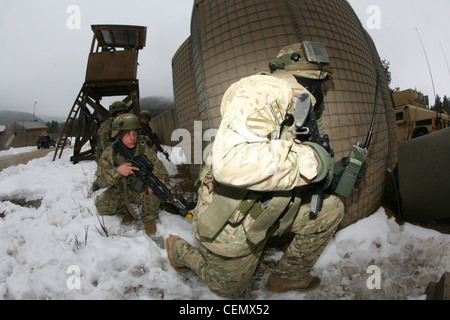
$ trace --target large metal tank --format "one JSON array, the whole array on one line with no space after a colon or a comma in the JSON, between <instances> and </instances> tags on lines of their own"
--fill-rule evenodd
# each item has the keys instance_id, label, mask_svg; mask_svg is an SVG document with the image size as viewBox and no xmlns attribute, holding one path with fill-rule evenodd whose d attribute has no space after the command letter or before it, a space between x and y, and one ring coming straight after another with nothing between
<instances>
[{"instance_id":1,"label":"large metal tank","mask_svg":"<svg viewBox=\"0 0 450 320\"><path fill-rule=\"evenodd\" d=\"M182 49L192 55L192 65L174 64L173 74L194 72L194 81L185 85L196 90L196 110L183 116L183 121L201 120L203 130L218 128L221 120L220 105L223 94L231 84L246 76L268 69L268 64L285 45L302 41L319 41L325 44L331 59L333 78L326 83L321 129L330 136L337 160L348 155L353 144L359 142L364 143L371 121L374 106L377 71L381 76L375 131L367 159L369 168L362 184L345 202L346 212L342 227L376 211L381 204L387 170L395 167L398 150L394 117L390 95L381 63L375 46L348 2L344 0L315 1L311 0L294 1L286 0L196 0L192 11L190 46ZM177 92L181 88L175 88L175 102L177 113L181 111L183 102L179 101Z\"/></svg>"},{"instance_id":2,"label":"large metal tank","mask_svg":"<svg viewBox=\"0 0 450 320\"><path fill-rule=\"evenodd\" d=\"M199 120L199 112L197 104L197 97L196 88L194 82L194 73L192 61L192 51L190 38L188 38L180 47L175 54L172 60L173 76L174 97L176 102L175 107L177 124L179 128L185 128L189 130L193 130L193 124L195 120Z\"/></svg>"},{"instance_id":3,"label":"large metal tank","mask_svg":"<svg viewBox=\"0 0 450 320\"><path fill-rule=\"evenodd\" d=\"M450 128L446 128L399 144L398 168L399 184L399 190L402 206L402 220L407 221L425 221L450 218L450 185L448 182L450 179L450 167L447 162L450 158Z\"/></svg>"},{"instance_id":4,"label":"large metal tank","mask_svg":"<svg viewBox=\"0 0 450 320\"><path fill-rule=\"evenodd\" d=\"M202 150L202 138L203 132L202 127L194 124L200 122L200 118L197 93L194 76L195 76L193 64L191 38L189 37L179 48L172 59L174 96L175 102L175 116L177 129L188 130L188 135L181 132L171 133L173 142L180 143L184 150L184 154L191 164L202 164L202 152L193 152L198 149ZM198 172L198 166L190 166L192 176L196 176ZM195 143L200 143L199 147Z\"/></svg>"}]
</instances>

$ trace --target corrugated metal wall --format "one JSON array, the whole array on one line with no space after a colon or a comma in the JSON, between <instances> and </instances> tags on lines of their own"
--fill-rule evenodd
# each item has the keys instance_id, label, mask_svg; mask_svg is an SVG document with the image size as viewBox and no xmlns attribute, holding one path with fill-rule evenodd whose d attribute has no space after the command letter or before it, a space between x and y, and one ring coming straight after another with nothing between
<instances>
[{"instance_id":1,"label":"corrugated metal wall","mask_svg":"<svg viewBox=\"0 0 450 320\"><path fill-rule=\"evenodd\" d=\"M11 138L14 140L9 141L10 137L15 133L9 132L4 136L0 137L0 150L5 150L11 148L9 147L19 148L21 147L36 146L38 137L42 134L39 133L21 133L15 134L14 138ZM6 146L6 142L11 142L10 145Z\"/></svg>"},{"instance_id":2,"label":"corrugated metal wall","mask_svg":"<svg viewBox=\"0 0 450 320\"><path fill-rule=\"evenodd\" d=\"M191 148L184 151L186 156L190 159L190 163L201 163L202 159L202 156L193 152L195 148L194 143L196 139L202 142L202 131L198 132L194 132L194 122L200 120L200 115L198 105L197 90L195 85L191 38L189 37L180 47L175 54L172 60L173 74L173 81L175 105L175 116L178 129L185 129L189 131L191 140L188 142L184 141L184 143L190 144ZM197 171L193 169L193 176L196 176ZM176 142L172 142L172 144L177 144ZM176 140L178 137L174 137Z\"/></svg>"},{"instance_id":3,"label":"corrugated metal wall","mask_svg":"<svg viewBox=\"0 0 450 320\"><path fill-rule=\"evenodd\" d=\"M189 37L181 46L175 54L172 60L173 74L174 97L176 102L175 107L177 124L179 128L184 128L189 130L193 130L193 121L200 119L198 106L197 103L197 94L194 82L194 74L192 56L192 45Z\"/></svg>"},{"instance_id":4,"label":"corrugated metal wall","mask_svg":"<svg viewBox=\"0 0 450 320\"><path fill-rule=\"evenodd\" d=\"M177 128L176 123L175 116L175 112L172 108L160 114L149 122L153 132L157 134L160 140L161 144L168 145L173 145L173 142L171 142L171 133Z\"/></svg>"},{"instance_id":5,"label":"corrugated metal wall","mask_svg":"<svg viewBox=\"0 0 450 320\"><path fill-rule=\"evenodd\" d=\"M384 181L388 167L392 170L396 163L398 150L394 117L390 96L380 60L371 38L365 31L350 5L344 0L312 1L272 0L198 0L194 4L191 22L191 36L183 45L174 57L173 69L177 125L191 130L194 121L202 120L203 130L218 128L221 120L220 105L223 94L230 85L243 77L268 69L268 64L285 45L305 40L323 42L327 48L332 61L333 79L326 84L321 128L330 136L337 160L348 155L353 144L357 142L364 142L370 125L374 105L377 70L381 76L381 87L379 95L376 127L367 161L370 165L364 181L359 189L345 201L346 213L343 226L353 222L372 213L379 208L384 190ZM192 60L181 63L181 58ZM196 92L196 100L191 96Z\"/></svg>"}]
</instances>

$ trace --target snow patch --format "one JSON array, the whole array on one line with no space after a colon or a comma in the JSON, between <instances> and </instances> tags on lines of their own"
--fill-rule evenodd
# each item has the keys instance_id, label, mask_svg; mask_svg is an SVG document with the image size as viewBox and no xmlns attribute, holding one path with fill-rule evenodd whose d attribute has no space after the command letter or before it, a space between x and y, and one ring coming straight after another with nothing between
<instances>
[{"instance_id":1,"label":"snow patch","mask_svg":"<svg viewBox=\"0 0 450 320\"><path fill-rule=\"evenodd\" d=\"M65 149L61 158L53 162L53 152L42 158L32 160L27 164L7 168L0 172L0 232L2 239L0 246L0 298L6 299L222 299L209 291L208 286L192 272L178 273L169 264L163 241L171 234L178 235L195 245L196 241L191 229L191 220L161 210L157 223L158 233L153 237L147 237L142 222L138 221L131 225L121 225L121 217L98 217L94 199L105 189L92 192L92 184L95 178L96 162L84 161L74 165L70 161L72 149ZM256 280L246 298L271 299L423 299L426 287L430 281L438 281L450 264L450 236L409 224L399 225L380 208L376 213L336 233L315 266L314 273L323 280L319 289L308 293L290 292L276 294L267 290L265 286L270 270L264 273ZM174 163L169 163L162 154L158 155L172 175L176 173L176 164L185 163L182 153L164 145ZM369 289L367 284L372 274L367 272L368 267L373 265L380 268L380 289ZM35 200L38 205L20 205L12 199ZM277 262L281 257L283 252L277 251L267 258ZM80 273L77 281L77 267ZM102 230L102 224L108 235Z\"/></svg>"}]
</instances>

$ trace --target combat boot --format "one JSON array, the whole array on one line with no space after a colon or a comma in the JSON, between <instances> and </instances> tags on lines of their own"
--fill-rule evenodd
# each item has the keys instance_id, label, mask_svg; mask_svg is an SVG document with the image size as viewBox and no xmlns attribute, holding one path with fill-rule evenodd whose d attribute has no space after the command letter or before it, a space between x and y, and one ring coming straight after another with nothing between
<instances>
[{"instance_id":1,"label":"combat boot","mask_svg":"<svg viewBox=\"0 0 450 320\"><path fill-rule=\"evenodd\" d=\"M145 231L148 236L151 236L155 235L157 231L156 222L152 221L153 222L148 222L144 223L145 229Z\"/></svg>"},{"instance_id":2,"label":"combat boot","mask_svg":"<svg viewBox=\"0 0 450 320\"><path fill-rule=\"evenodd\" d=\"M125 211L125 212L122 217L122 224L127 225L129 225L133 223L134 222L134 218L128 213L130 212Z\"/></svg>"},{"instance_id":3,"label":"combat boot","mask_svg":"<svg viewBox=\"0 0 450 320\"><path fill-rule=\"evenodd\" d=\"M176 261L175 244L175 242L179 239L181 239L179 237L174 235L170 235L165 241L166 250L167 252L169 261L171 265L176 271L180 272L184 272L188 271L188 268L184 265Z\"/></svg>"},{"instance_id":4,"label":"combat boot","mask_svg":"<svg viewBox=\"0 0 450 320\"><path fill-rule=\"evenodd\" d=\"M289 290L302 291L310 291L315 289L319 286L321 281L320 278L309 275L303 280L292 280L278 277L273 272L269 277L267 284L268 289L273 292L284 292Z\"/></svg>"}]
</instances>

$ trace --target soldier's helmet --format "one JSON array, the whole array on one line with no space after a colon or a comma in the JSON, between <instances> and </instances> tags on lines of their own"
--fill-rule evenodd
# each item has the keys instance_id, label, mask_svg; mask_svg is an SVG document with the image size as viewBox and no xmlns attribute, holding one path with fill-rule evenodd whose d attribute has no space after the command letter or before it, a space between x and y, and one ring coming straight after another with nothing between
<instances>
[{"instance_id":1,"label":"soldier's helmet","mask_svg":"<svg viewBox=\"0 0 450 320\"><path fill-rule=\"evenodd\" d=\"M135 115L126 113L127 114L122 114L116 117L113 122L111 128L111 137L114 138L121 132L123 131L123 133L133 130L137 130L141 128L141 126L140 122L136 116Z\"/></svg>"},{"instance_id":2,"label":"soldier's helmet","mask_svg":"<svg viewBox=\"0 0 450 320\"><path fill-rule=\"evenodd\" d=\"M139 120L144 119L148 119L150 121L152 117L150 111L146 110L144 110L140 112L139 116Z\"/></svg>"},{"instance_id":3,"label":"soldier's helmet","mask_svg":"<svg viewBox=\"0 0 450 320\"><path fill-rule=\"evenodd\" d=\"M119 112L124 111L122 112L127 112L128 108L124 101L114 101L109 107L109 113L113 115Z\"/></svg>"},{"instance_id":4,"label":"soldier's helmet","mask_svg":"<svg viewBox=\"0 0 450 320\"><path fill-rule=\"evenodd\" d=\"M328 76L331 76L331 71L327 63L323 64L316 63L308 61L303 47L301 43L295 43L287 46L281 49L276 58L270 62L269 67L272 72L278 69L281 69L291 73L295 76L298 77L320 80L324 79Z\"/></svg>"}]
</instances>

